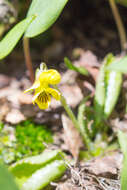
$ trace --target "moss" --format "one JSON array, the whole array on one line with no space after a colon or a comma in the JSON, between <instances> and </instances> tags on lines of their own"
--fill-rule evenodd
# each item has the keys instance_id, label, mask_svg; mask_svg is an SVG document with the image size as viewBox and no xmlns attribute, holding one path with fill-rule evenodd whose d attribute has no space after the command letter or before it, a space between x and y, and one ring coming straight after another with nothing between
<instances>
[{"instance_id":1,"label":"moss","mask_svg":"<svg viewBox=\"0 0 127 190\"><path fill-rule=\"evenodd\" d=\"M47 128L45 125L40 125L33 122L29 120L26 121L21 123L16 126L16 130L15 132L16 138L17 148L16 152L21 154L22 155L35 155L41 152L45 149L43 142L48 143L52 143L53 141L53 139L51 133Z\"/></svg>"},{"instance_id":2,"label":"moss","mask_svg":"<svg viewBox=\"0 0 127 190\"><path fill-rule=\"evenodd\" d=\"M1 121L0 123L0 132L1 132L4 126L4 125Z\"/></svg>"},{"instance_id":3,"label":"moss","mask_svg":"<svg viewBox=\"0 0 127 190\"><path fill-rule=\"evenodd\" d=\"M0 159L4 160L5 163L9 164L25 157L33 155L36 155L40 153L45 149L44 142L48 144L53 142L53 138L51 132L45 125L37 124L30 120L27 120L13 127L15 136L16 138L12 140L8 131L4 131L4 124L0 124Z\"/></svg>"}]
</instances>

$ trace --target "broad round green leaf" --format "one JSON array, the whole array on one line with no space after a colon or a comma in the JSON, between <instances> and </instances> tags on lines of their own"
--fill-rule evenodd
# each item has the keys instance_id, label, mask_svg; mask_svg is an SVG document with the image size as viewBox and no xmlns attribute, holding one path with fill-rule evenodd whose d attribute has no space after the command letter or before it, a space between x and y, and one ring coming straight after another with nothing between
<instances>
[{"instance_id":1,"label":"broad round green leaf","mask_svg":"<svg viewBox=\"0 0 127 190\"><path fill-rule=\"evenodd\" d=\"M48 29L56 20L59 16L64 7L68 0L33 0L30 7L28 12L27 17L33 15L33 14L36 15L36 19L31 23L27 29L26 33L25 31L25 36L30 38L38 35L42 33Z\"/></svg>"},{"instance_id":2,"label":"broad round green leaf","mask_svg":"<svg viewBox=\"0 0 127 190\"><path fill-rule=\"evenodd\" d=\"M14 48L24 33L29 24L30 24L35 17L36 16L31 16L27 18L20 22L11 29L2 40L0 43L0 59L2 59L8 55Z\"/></svg>"},{"instance_id":3,"label":"broad round green leaf","mask_svg":"<svg viewBox=\"0 0 127 190\"><path fill-rule=\"evenodd\" d=\"M12 176L8 171L4 165L0 165L0 189L3 190L19 190L17 186L14 181L13 177Z\"/></svg>"},{"instance_id":4,"label":"broad round green leaf","mask_svg":"<svg viewBox=\"0 0 127 190\"><path fill-rule=\"evenodd\" d=\"M126 57L119 59L121 60L117 60L113 61L109 66L108 65L106 69L108 70L112 70L117 71L124 73L127 73L127 56L124 56Z\"/></svg>"}]
</instances>

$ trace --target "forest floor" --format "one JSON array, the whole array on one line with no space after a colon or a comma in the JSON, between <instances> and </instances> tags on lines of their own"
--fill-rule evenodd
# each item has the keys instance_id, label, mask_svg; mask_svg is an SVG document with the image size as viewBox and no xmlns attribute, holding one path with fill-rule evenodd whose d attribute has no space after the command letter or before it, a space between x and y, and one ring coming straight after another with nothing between
<instances>
[{"instance_id":1,"label":"forest floor","mask_svg":"<svg viewBox=\"0 0 127 190\"><path fill-rule=\"evenodd\" d=\"M13 141L15 126L20 123L31 118L33 122L41 124L47 125L53 134L53 144L48 146L49 149L55 149L59 148L68 155L69 159L74 159L74 165L66 164L68 165L68 169L62 180L57 183L52 183L53 187L58 190L78 190L82 189L91 190L120 190L120 184L119 180L122 161L123 156L119 149L115 147L99 156L91 159L86 159L84 155L85 148L79 135L73 126L70 120L65 115L64 110L59 102L52 100L51 106L47 110L43 111L32 105L32 95L28 94L24 94L24 90L28 88L31 84L28 78L28 74L25 67L23 53L21 49L21 43L18 48L8 56L4 62L0 66L0 121L5 124L4 130L7 131L9 136ZM77 113L77 108L84 96L90 95L91 99L85 103L88 106L92 106L96 80L101 63L106 54L111 52L116 55L121 53L120 51L119 38L112 14L106 1L98 2L98 5L92 4L86 1L88 3L82 3L82 8L78 3L73 5L73 3L66 8L65 12L51 30L44 34L44 38L40 37L31 41L31 54L34 66L36 69L42 61L46 62L49 68L54 68L60 71L62 78L61 82L59 86L68 103L72 108L75 113ZM109 137L114 139L116 134L117 129L122 129L123 131L127 131L127 116L125 112L125 101L120 99L115 111L109 121L111 130ZM71 70L67 69L63 61L64 56L69 57L75 65L84 67L89 71L90 75L88 76L83 76ZM122 16L126 15L124 8L119 7ZM123 94L127 87L126 77L123 84L124 89ZM62 126L63 121L68 128ZM40 38L42 42L40 45ZM105 146L103 143L101 146Z\"/></svg>"}]
</instances>

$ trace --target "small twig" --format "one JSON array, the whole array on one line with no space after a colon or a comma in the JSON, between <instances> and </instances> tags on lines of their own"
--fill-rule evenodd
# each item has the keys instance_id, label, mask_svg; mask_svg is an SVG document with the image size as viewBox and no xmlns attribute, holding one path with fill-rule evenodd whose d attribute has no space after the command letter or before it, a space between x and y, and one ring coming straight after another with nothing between
<instances>
[{"instance_id":1,"label":"small twig","mask_svg":"<svg viewBox=\"0 0 127 190\"><path fill-rule=\"evenodd\" d=\"M34 81L34 72L31 59L29 45L29 40L26 36L25 38L24 36L23 41L24 53L26 65L29 72L31 82L33 83Z\"/></svg>"},{"instance_id":2,"label":"small twig","mask_svg":"<svg viewBox=\"0 0 127 190\"><path fill-rule=\"evenodd\" d=\"M120 38L121 48L124 52L127 48L126 45L127 41L126 32L122 21L121 17L119 13L119 11L116 5L115 0L109 0L109 3L112 10L112 12L114 16L115 21L116 23Z\"/></svg>"},{"instance_id":3,"label":"small twig","mask_svg":"<svg viewBox=\"0 0 127 190\"><path fill-rule=\"evenodd\" d=\"M109 179L101 177L100 178L99 176L98 181L102 188L103 186L104 190L117 190L115 189L120 190L120 182L117 180ZM108 182L109 183L106 182L107 180Z\"/></svg>"}]
</instances>

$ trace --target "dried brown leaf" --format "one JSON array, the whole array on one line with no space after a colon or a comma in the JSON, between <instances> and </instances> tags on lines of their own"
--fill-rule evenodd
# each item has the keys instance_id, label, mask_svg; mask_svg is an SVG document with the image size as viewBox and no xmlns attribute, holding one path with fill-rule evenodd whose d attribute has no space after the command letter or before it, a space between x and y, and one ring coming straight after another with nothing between
<instances>
[{"instance_id":1,"label":"dried brown leaf","mask_svg":"<svg viewBox=\"0 0 127 190\"><path fill-rule=\"evenodd\" d=\"M94 175L103 177L108 178L116 179L118 176L118 170L122 164L122 154L121 154L118 152L112 152L114 153L110 153L110 154L103 157L98 157L88 163L87 168L89 172L89 173L94 174Z\"/></svg>"},{"instance_id":2,"label":"dried brown leaf","mask_svg":"<svg viewBox=\"0 0 127 190\"><path fill-rule=\"evenodd\" d=\"M10 110L10 105L6 98L1 98L0 101L0 121L4 120L5 117Z\"/></svg>"},{"instance_id":3,"label":"dried brown leaf","mask_svg":"<svg viewBox=\"0 0 127 190\"><path fill-rule=\"evenodd\" d=\"M99 65L100 65L96 56L90 51L89 50L87 51L82 50L80 53L80 57L78 61L78 62L75 63L78 64L80 66L81 66L88 67L86 66L93 67L99 67Z\"/></svg>"},{"instance_id":4,"label":"dried brown leaf","mask_svg":"<svg viewBox=\"0 0 127 190\"><path fill-rule=\"evenodd\" d=\"M0 89L4 87L9 85L10 81L10 78L5 75L1 74L0 75Z\"/></svg>"},{"instance_id":5,"label":"dried brown leaf","mask_svg":"<svg viewBox=\"0 0 127 190\"><path fill-rule=\"evenodd\" d=\"M6 115L5 120L7 122L8 122L12 124L16 124L20 122L25 120L25 118L23 114L17 109L13 109Z\"/></svg>"},{"instance_id":6,"label":"dried brown leaf","mask_svg":"<svg viewBox=\"0 0 127 190\"><path fill-rule=\"evenodd\" d=\"M80 135L76 128L74 126L72 122L68 117L63 114L62 117L62 122L64 130L63 138L64 138L65 143L67 146L69 151L71 152L75 159L77 159L79 152L80 149L82 145L82 143Z\"/></svg>"},{"instance_id":7,"label":"dried brown leaf","mask_svg":"<svg viewBox=\"0 0 127 190\"><path fill-rule=\"evenodd\" d=\"M79 104L83 97L83 95L81 91L81 90L77 84L72 84L74 85L64 85L60 86L60 89L62 93L66 99L68 104L73 107L75 107Z\"/></svg>"},{"instance_id":8,"label":"dried brown leaf","mask_svg":"<svg viewBox=\"0 0 127 190\"><path fill-rule=\"evenodd\" d=\"M18 98L18 99L21 105L22 104L32 104L32 95L30 94L24 94L22 91L21 93Z\"/></svg>"}]
</instances>

